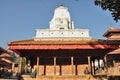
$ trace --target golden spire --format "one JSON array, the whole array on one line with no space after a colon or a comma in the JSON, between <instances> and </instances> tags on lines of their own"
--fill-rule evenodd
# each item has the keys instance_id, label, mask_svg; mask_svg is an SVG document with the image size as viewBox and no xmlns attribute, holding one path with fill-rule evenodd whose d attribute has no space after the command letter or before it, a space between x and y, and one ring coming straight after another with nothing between
<instances>
[{"instance_id":1,"label":"golden spire","mask_svg":"<svg viewBox=\"0 0 120 80\"><path fill-rule=\"evenodd\" d=\"M110 24L110 28L108 29L113 29L115 28L111 25L113 24Z\"/></svg>"},{"instance_id":2,"label":"golden spire","mask_svg":"<svg viewBox=\"0 0 120 80\"><path fill-rule=\"evenodd\" d=\"M60 6L63 6L62 0L60 0Z\"/></svg>"}]
</instances>

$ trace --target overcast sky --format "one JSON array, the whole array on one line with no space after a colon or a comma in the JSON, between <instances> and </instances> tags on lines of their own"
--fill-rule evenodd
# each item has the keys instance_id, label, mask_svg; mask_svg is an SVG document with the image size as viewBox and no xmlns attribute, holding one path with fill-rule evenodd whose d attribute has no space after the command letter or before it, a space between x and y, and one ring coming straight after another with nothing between
<instances>
[{"instance_id":1,"label":"overcast sky","mask_svg":"<svg viewBox=\"0 0 120 80\"><path fill-rule=\"evenodd\" d=\"M62 4L69 9L71 17L75 24L75 28L78 29L89 29L91 37L101 39L107 39L102 36L108 29L111 23L115 28L119 28L120 26L120 22L118 22L116 23L113 19L111 14L109 11L105 11L103 10L99 7L94 5L94 0L0 0L0 46L6 49L7 49L7 43L12 41L19 40L24 40L33 38L35 35L35 30L38 29L45 29L49 28L49 22L52 18L54 13L54 9L59 6L62 1Z\"/></svg>"}]
</instances>

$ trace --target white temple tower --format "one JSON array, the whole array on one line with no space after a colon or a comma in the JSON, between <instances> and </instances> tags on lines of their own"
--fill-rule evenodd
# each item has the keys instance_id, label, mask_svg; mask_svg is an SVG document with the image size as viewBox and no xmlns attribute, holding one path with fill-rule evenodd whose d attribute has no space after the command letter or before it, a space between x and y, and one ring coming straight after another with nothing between
<instances>
[{"instance_id":1,"label":"white temple tower","mask_svg":"<svg viewBox=\"0 0 120 80\"><path fill-rule=\"evenodd\" d=\"M36 36L33 38L36 40L46 40L44 39L49 40L57 40L55 39L61 40L62 38L62 40L66 39L70 40L75 39L91 39L91 37L89 35L89 30L87 29L75 29L74 27L74 23L71 19L70 14L68 8L67 8L62 5L59 6L59 7L55 9L53 17L49 23L49 29L37 29L36 32Z\"/></svg>"},{"instance_id":2,"label":"white temple tower","mask_svg":"<svg viewBox=\"0 0 120 80\"><path fill-rule=\"evenodd\" d=\"M55 9L54 15L51 21L50 22L50 29L55 30L59 30L64 29L65 30L74 29L74 24L72 20L71 19L70 14L68 10L68 8L67 8L62 5L61 6Z\"/></svg>"}]
</instances>

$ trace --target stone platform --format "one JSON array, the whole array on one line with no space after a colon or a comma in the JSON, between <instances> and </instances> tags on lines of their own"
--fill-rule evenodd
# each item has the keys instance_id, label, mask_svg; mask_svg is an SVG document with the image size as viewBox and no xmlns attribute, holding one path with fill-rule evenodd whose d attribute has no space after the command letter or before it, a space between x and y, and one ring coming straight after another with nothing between
<instances>
[{"instance_id":1,"label":"stone platform","mask_svg":"<svg viewBox=\"0 0 120 80\"><path fill-rule=\"evenodd\" d=\"M85 79L87 78L84 76L55 76L57 77L53 76L40 76L36 78L32 78L28 76L24 75L22 77L23 80L87 80L89 79ZM105 78L101 78L101 79L97 77L98 78L95 78L91 76L90 75L90 79L89 80L108 80Z\"/></svg>"}]
</instances>

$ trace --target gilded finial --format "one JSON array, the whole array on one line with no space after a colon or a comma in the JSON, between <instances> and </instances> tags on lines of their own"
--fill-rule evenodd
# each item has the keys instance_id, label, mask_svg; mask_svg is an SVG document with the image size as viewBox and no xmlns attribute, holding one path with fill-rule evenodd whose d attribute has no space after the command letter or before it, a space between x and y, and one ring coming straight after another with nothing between
<instances>
[{"instance_id":1,"label":"gilded finial","mask_svg":"<svg viewBox=\"0 0 120 80\"><path fill-rule=\"evenodd\" d=\"M113 29L115 28L111 25L113 24L110 24L110 28L108 29Z\"/></svg>"},{"instance_id":2,"label":"gilded finial","mask_svg":"<svg viewBox=\"0 0 120 80\"><path fill-rule=\"evenodd\" d=\"M60 6L63 6L62 0L60 0Z\"/></svg>"}]
</instances>

